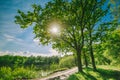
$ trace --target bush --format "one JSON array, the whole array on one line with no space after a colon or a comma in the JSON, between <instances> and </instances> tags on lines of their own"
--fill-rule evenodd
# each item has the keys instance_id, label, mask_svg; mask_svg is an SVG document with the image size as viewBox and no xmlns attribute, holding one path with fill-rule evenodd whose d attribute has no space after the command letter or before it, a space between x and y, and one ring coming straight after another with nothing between
<instances>
[{"instance_id":1,"label":"bush","mask_svg":"<svg viewBox=\"0 0 120 80\"><path fill-rule=\"evenodd\" d=\"M16 68L13 73L14 79L29 79L37 77L36 76L36 72L32 70L23 68L23 67L19 68Z\"/></svg>"},{"instance_id":2,"label":"bush","mask_svg":"<svg viewBox=\"0 0 120 80\"><path fill-rule=\"evenodd\" d=\"M60 60L60 64L59 64L61 68L71 68L75 66L75 61L74 56L69 56L65 57Z\"/></svg>"},{"instance_id":3,"label":"bush","mask_svg":"<svg viewBox=\"0 0 120 80\"><path fill-rule=\"evenodd\" d=\"M0 70L0 80L11 80L16 79L14 80L19 79L29 79L37 77L37 73L36 75L37 72L34 71L27 68L27 69L22 67L20 68L16 68L12 71L13 70L9 67L1 67Z\"/></svg>"},{"instance_id":4,"label":"bush","mask_svg":"<svg viewBox=\"0 0 120 80\"><path fill-rule=\"evenodd\" d=\"M57 64L53 64L51 65L50 66L50 70L55 70L59 68L59 65Z\"/></svg>"},{"instance_id":5,"label":"bush","mask_svg":"<svg viewBox=\"0 0 120 80\"><path fill-rule=\"evenodd\" d=\"M1 67L0 70L0 80L13 80L12 71L10 67Z\"/></svg>"}]
</instances>

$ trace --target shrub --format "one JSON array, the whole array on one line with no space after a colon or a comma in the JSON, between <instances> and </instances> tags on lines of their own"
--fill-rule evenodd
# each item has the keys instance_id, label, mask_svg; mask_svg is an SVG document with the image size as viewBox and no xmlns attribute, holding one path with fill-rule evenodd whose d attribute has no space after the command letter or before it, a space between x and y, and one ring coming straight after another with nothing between
<instances>
[{"instance_id":1,"label":"shrub","mask_svg":"<svg viewBox=\"0 0 120 80\"><path fill-rule=\"evenodd\" d=\"M37 77L36 76L36 72L32 70L23 68L23 67L19 68L16 68L13 72L14 79L29 79Z\"/></svg>"},{"instance_id":2,"label":"shrub","mask_svg":"<svg viewBox=\"0 0 120 80\"><path fill-rule=\"evenodd\" d=\"M75 61L74 56L69 56L65 57L60 60L60 64L59 64L61 68L71 68L75 66Z\"/></svg>"},{"instance_id":3,"label":"shrub","mask_svg":"<svg viewBox=\"0 0 120 80\"><path fill-rule=\"evenodd\" d=\"M0 80L12 80L13 79L12 75L12 71L10 67L1 67L0 70Z\"/></svg>"},{"instance_id":4,"label":"shrub","mask_svg":"<svg viewBox=\"0 0 120 80\"><path fill-rule=\"evenodd\" d=\"M51 65L50 66L50 70L55 70L59 68L59 65L57 64L53 64Z\"/></svg>"}]
</instances>

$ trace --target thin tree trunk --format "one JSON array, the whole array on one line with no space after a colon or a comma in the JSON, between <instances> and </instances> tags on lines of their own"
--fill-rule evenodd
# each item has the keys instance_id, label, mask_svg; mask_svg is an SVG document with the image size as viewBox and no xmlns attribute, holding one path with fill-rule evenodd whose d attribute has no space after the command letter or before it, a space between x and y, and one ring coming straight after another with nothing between
<instances>
[{"instance_id":1,"label":"thin tree trunk","mask_svg":"<svg viewBox=\"0 0 120 80\"><path fill-rule=\"evenodd\" d=\"M85 53L83 51L84 58L85 66L88 67L88 63L87 58Z\"/></svg>"},{"instance_id":2,"label":"thin tree trunk","mask_svg":"<svg viewBox=\"0 0 120 80\"><path fill-rule=\"evenodd\" d=\"M75 59L75 65L77 65L77 57L74 53L73 55Z\"/></svg>"},{"instance_id":3,"label":"thin tree trunk","mask_svg":"<svg viewBox=\"0 0 120 80\"><path fill-rule=\"evenodd\" d=\"M82 72L82 66L81 55L81 51L77 50L77 60L78 72Z\"/></svg>"},{"instance_id":4,"label":"thin tree trunk","mask_svg":"<svg viewBox=\"0 0 120 80\"><path fill-rule=\"evenodd\" d=\"M94 57L93 52L92 41L91 37L92 38L91 33L90 32L90 46L89 44L90 48L90 52L92 63L93 69L96 70L95 60Z\"/></svg>"},{"instance_id":5,"label":"thin tree trunk","mask_svg":"<svg viewBox=\"0 0 120 80\"><path fill-rule=\"evenodd\" d=\"M93 69L96 70L95 59L94 58L92 46L91 45L90 51L92 63Z\"/></svg>"}]
</instances>

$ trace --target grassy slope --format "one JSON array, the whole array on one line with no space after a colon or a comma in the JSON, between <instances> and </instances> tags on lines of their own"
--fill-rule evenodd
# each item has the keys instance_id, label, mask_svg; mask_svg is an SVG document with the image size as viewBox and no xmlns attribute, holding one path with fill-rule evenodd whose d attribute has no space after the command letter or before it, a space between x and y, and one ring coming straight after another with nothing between
<instances>
[{"instance_id":1,"label":"grassy slope","mask_svg":"<svg viewBox=\"0 0 120 80\"><path fill-rule=\"evenodd\" d=\"M84 68L83 73L76 73L72 75L67 79L70 80L120 80L120 68L115 67L111 66L98 66L98 67L97 71L94 71L90 68L85 69Z\"/></svg>"}]
</instances>

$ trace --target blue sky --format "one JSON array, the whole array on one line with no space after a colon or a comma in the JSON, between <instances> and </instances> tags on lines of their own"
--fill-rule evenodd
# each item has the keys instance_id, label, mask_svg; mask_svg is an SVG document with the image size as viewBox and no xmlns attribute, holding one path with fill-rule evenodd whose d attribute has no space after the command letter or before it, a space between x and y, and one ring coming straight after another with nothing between
<instances>
[{"instance_id":1,"label":"blue sky","mask_svg":"<svg viewBox=\"0 0 120 80\"><path fill-rule=\"evenodd\" d=\"M32 32L32 26L26 29L21 29L20 26L14 23L15 18L14 18L17 14L17 10L20 9L20 10L25 12L29 10L32 10L31 6L33 3L42 5L42 6L46 5L44 4L50 0L0 0L0 51L3 52L7 51L12 52L26 52L26 51L45 54L51 53L51 47L50 45L46 46L38 45L37 41L35 40L34 39L34 34Z\"/></svg>"}]
</instances>

